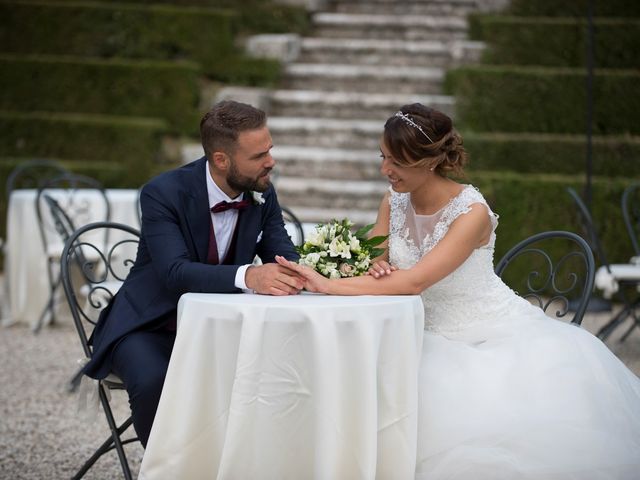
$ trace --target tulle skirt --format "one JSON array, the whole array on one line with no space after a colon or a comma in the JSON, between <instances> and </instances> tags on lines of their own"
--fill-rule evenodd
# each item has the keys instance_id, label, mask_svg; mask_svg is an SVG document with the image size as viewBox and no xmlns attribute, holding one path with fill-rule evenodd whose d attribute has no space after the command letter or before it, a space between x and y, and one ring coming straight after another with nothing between
<instances>
[{"instance_id":1,"label":"tulle skirt","mask_svg":"<svg viewBox=\"0 0 640 480\"><path fill-rule=\"evenodd\" d=\"M425 331L420 378L417 479L494 480L534 479L545 480L640 479L640 380L620 362L600 340L581 328L546 317L540 310L533 307L521 309L517 318L448 337Z\"/></svg>"}]
</instances>

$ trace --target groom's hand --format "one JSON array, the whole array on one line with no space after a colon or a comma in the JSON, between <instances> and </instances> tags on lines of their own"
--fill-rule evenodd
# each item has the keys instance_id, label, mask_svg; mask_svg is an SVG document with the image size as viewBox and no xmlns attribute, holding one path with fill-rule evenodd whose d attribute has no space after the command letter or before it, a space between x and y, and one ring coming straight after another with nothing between
<instances>
[{"instance_id":1,"label":"groom's hand","mask_svg":"<svg viewBox=\"0 0 640 480\"><path fill-rule=\"evenodd\" d=\"M304 287L304 280L292 270L278 264L271 263L262 265L249 267L246 272L245 277L245 283L247 287L260 294L277 295L288 295L297 294Z\"/></svg>"}]
</instances>

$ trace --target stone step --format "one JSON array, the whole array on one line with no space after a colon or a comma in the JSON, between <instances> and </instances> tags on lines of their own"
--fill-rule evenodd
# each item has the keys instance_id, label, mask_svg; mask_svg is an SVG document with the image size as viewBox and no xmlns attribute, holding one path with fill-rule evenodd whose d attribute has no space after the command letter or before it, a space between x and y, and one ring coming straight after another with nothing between
<instances>
[{"instance_id":1,"label":"stone step","mask_svg":"<svg viewBox=\"0 0 640 480\"><path fill-rule=\"evenodd\" d=\"M379 147L368 149L352 149L330 148L281 144L275 143L272 153L276 163L277 176L306 177L312 179L340 179L354 181L381 181L383 178L380 172L380 156ZM183 163L188 163L203 156L204 152L201 145L195 141L181 145L181 159Z\"/></svg>"},{"instance_id":2,"label":"stone step","mask_svg":"<svg viewBox=\"0 0 640 480\"><path fill-rule=\"evenodd\" d=\"M383 180L380 170L381 161L379 147L368 149L349 149L316 147L293 145L282 145L276 144L272 150L273 157L276 161L276 168L279 173L285 176L300 177L306 177L310 179L324 180L339 179L351 181L358 181L362 180L375 182Z\"/></svg>"},{"instance_id":3,"label":"stone step","mask_svg":"<svg viewBox=\"0 0 640 480\"><path fill-rule=\"evenodd\" d=\"M375 222L377 215L377 210L364 210L333 208L303 207L295 206L292 208L288 206L302 223L305 234L305 238L315 230L315 226L319 223L327 223L334 219L339 220L347 218L355 224L354 228L358 228Z\"/></svg>"},{"instance_id":4,"label":"stone step","mask_svg":"<svg viewBox=\"0 0 640 480\"><path fill-rule=\"evenodd\" d=\"M304 63L356 64L417 66L440 67L451 68L467 63L477 63L484 48L484 42L456 40L446 42L433 40L415 41L344 38L302 37L294 34L261 34L248 37L245 43L246 50L252 57L273 59L285 63L299 62Z\"/></svg>"},{"instance_id":5,"label":"stone step","mask_svg":"<svg viewBox=\"0 0 640 480\"><path fill-rule=\"evenodd\" d=\"M340 64L310 64L294 63L285 66L283 78L284 87L292 89L304 89L326 91L353 91L379 93L410 93L433 94L440 93L445 71L440 68L393 66L358 65Z\"/></svg>"},{"instance_id":6,"label":"stone step","mask_svg":"<svg viewBox=\"0 0 640 480\"><path fill-rule=\"evenodd\" d=\"M309 147L338 148L354 149L365 148L374 150L378 148L380 136L383 128L383 121L376 120L338 119L310 117L279 117L271 116L267 122L275 145L292 145Z\"/></svg>"},{"instance_id":7,"label":"stone step","mask_svg":"<svg viewBox=\"0 0 640 480\"><path fill-rule=\"evenodd\" d=\"M453 55L448 45L440 41L407 41L395 40L327 38L314 37L302 39L300 56L296 61L304 63L357 64L415 66L445 67L452 63Z\"/></svg>"},{"instance_id":8,"label":"stone step","mask_svg":"<svg viewBox=\"0 0 640 480\"><path fill-rule=\"evenodd\" d=\"M317 13L312 16L315 36L331 38L363 38L401 40L441 40L448 41L466 39L467 23L465 18L456 16L400 15L359 14L339 13Z\"/></svg>"},{"instance_id":9,"label":"stone step","mask_svg":"<svg viewBox=\"0 0 640 480\"><path fill-rule=\"evenodd\" d=\"M349 91L339 90L330 92L307 90L274 90L269 95L269 102L268 112L270 116L285 116L379 120L383 122L403 105L418 102L440 110L449 115L453 115L455 102L453 97L442 95L425 95L394 93L362 93L358 91ZM379 123L381 128L383 123Z\"/></svg>"},{"instance_id":10,"label":"stone step","mask_svg":"<svg viewBox=\"0 0 640 480\"><path fill-rule=\"evenodd\" d=\"M336 1L332 3L333 10L337 13L381 14L394 15L401 14L405 15L409 14L416 15L439 15L464 16L478 9L478 2L475 0L367 0L350 0L348 1Z\"/></svg>"},{"instance_id":11,"label":"stone step","mask_svg":"<svg viewBox=\"0 0 640 480\"><path fill-rule=\"evenodd\" d=\"M309 177L295 177L279 175L276 184L279 201L293 210L297 216L301 208L325 208L361 211L377 211L381 200L388 188L388 183L382 180L376 181L321 179Z\"/></svg>"}]
</instances>

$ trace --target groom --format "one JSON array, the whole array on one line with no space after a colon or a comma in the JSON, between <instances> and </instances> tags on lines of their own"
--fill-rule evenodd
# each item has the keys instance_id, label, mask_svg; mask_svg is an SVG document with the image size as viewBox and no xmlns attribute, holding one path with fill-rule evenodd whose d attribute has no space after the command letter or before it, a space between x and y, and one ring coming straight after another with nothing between
<instances>
[{"instance_id":1,"label":"groom","mask_svg":"<svg viewBox=\"0 0 640 480\"><path fill-rule=\"evenodd\" d=\"M275 164L270 152L273 145L263 111L238 102L225 101L217 104L202 118L200 128L205 157L156 177L143 187L140 198L142 213L141 237L135 263L122 287L102 313L92 337L93 354L83 373L100 380L112 372L121 378L128 392L134 426L142 444L146 446L165 377L175 337L177 303L182 294L188 292L212 292L225 293L249 290L262 294L285 295L298 293L304 284L296 274L274 262L275 254L291 259L299 258L285 230L281 211L274 188L270 183L270 173ZM255 254L261 258L263 265L252 266Z\"/></svg>"}]
</instances>

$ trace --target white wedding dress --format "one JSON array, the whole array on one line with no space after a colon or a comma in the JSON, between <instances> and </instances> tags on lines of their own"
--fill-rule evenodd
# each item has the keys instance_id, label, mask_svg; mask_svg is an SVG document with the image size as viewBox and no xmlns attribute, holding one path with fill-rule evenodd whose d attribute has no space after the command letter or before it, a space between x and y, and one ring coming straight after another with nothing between
<instances>
[{"instance_id":1,"label":"white wedding dress","mask_svg":"<svg viewBox=\"0 0 640 480\"><path fill-rule=\"evenodd\" d=\"M542 479L547 480L640 479L640 380L619 361L602 342L585 330L546 316L542 310L518 296L494 274L493 257L497 216L492 213L481 194L473 186L467 186L435 215L416 215L407 194L392 193L389 245L391 263L403 269L410 268L445 236L451 223L476 203L485 204L494 227L488 245L474 251L458 269L422 293L425 310L425 328L420 377L420 395L416 478L432 480L447 479L491 480Z\"/></svg>"}]
</instances>

